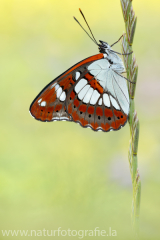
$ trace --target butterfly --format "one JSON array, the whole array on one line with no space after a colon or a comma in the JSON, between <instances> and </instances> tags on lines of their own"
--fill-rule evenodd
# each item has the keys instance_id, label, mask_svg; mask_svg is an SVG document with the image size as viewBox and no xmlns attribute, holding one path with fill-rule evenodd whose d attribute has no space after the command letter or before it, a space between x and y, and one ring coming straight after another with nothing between
<instances>
[{"instance_id":1,"label":"butterfly","mask_svg":"<svg viewBox=\"0 0 160 240\"><path fill-rule=\"evenodd\" d=\"M45 122L56 121L54 120L63 121L63 120L72 121L78 123L83 127L88 127L95 131L103 131L105 132L113 130L118 130L127 123L130 102L126 80L130 81L121 74L126 71L123 62L118 54L123 55L132 54L130 53L121 54L112 50L112 46L118 42L124 36L122 35L119 40L110 46L107 42L101 41L97 42L80 8L80 11L91 33L92 37L89 34L82 26L74 16L74 18L92 40L99 48L99 54L92 56L81 61L70 68L48 84L38 95L31 104L30 109L31 115L37 120Z\"/></svg>"}]
</instances>

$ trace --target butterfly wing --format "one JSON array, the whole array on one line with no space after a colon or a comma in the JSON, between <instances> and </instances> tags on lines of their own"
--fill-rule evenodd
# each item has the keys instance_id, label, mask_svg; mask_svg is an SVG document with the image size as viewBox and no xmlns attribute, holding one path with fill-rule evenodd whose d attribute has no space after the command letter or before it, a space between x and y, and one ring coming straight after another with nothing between
<instances>
[{"instance_id":1,"label":"butterfly wing","mask_svg":"<svg viewBox=\"0 0 160 240\"><path fill-rule=\"evenodd\" d=\"M122 92L121 87L119 90L119 85L115 82L114 78L108 80L111 82L112 86L114 92L107 91L102 87L94 76L87 72L83 77L78 80L71 88L67 96L66 102L66 106L68 114L72 117L73 121L77 122L83 127L88 127L95 131L101 130L106 132L112 130L119 130L123 126L124 126L127 121L128 116L122 107L128 107L128 103L125 97ZM120 104L123 103L123 106ZM128 89L127 92L128 94Z\"/></svg>"},{"instance_id":2,"label":"butterfly wing","mask_svg":"<svg viewBox=\"0 0 160 240\"><path fill-rule=\"evenodd\" d=\"M105 56L102 54L98 54L96 55L88 58L78 63L69 69L61 75L48 84L38 95L34 100L31 105L30 108L30 112L33 117L38 120L43 121L65 120L71 121L72 119L71 115L69 115L66 109L66 98L70 89L76 82L78 78L83 76L83 75L87 70L87 66L96 60L101 59Z\"/></svg>"},{"instance_id":3,"label":"butterfly wing","mask_svg":"<svg viewBox=\"0 0 160 240\"><path fill-rule=\"evenodd\" d=\"M98 54L82 61L71 68L47 85L36 98L31 105L30 110L32 116L39 120L44 121L65 120L77 122L83 127L89 127L93 130L97 131L100 130L104 131L119 130L127 121L129 109L129 99L127 86L124 78L113 71L109 70L108 61L105 59L103 54Z\"/></svg>"}]
</instances>

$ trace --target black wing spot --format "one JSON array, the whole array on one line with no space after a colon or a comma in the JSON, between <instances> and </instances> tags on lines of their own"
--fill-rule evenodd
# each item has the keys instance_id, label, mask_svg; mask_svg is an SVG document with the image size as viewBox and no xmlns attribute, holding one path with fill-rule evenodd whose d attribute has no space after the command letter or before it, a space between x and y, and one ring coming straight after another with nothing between
<instances>
[{"instance_id":1,"label":"black wing spot","mask_svg":"<svg viewBox=\"0 0 160 240\"><path fill-rule=\"evenodd\" d=\"M91 116L91 114L89 114L89 119Z\"/></svg>"},{"instance_id":2,"label":"black wing spot","mask_svg":"<svg viewBox=\"0 0 160 240\"><path fill-rule=\"evenodd\" d=\"M98 117L99 121L101 118L99 115Z\"/></svg>"},{"instance_id":3,"label":"black wing spot","mask_svg":"<svg viewBox=\"0 0 160 240\"><path fill-rule=\"evenodd\" d=\"M81 114L84 112L80 111L80 115Z\"/></svg>"},{"instance_id":4,"label":"black wing spot","mask_svg":"<svg viewBox=\"0 0 160 240\"><path fill-rule=\"evenodd\" d=\"M120 119L119 115L117 118Z\"/></svg>"},{"instance_id":5,"label":"black wing spot","mask_svg":"<svg viewBox=\"0 0 160 240\"><path fill-rule=\"evenodd\" d=\"M71 96L70 99L71 100L72 100Z\"/></svg>"},{"instance_id":6,"label":"black wing spot","mask_svg":"<svg viewBox=\"0 0 160 240\"><path fill-rule=\"evenodd\" d=\"M75 108L76 108L75 104L74 107Z\"/></svg>"},{"instance_id":7,"label":"black wing spot","mask_svg":"<svg viewBox=\"0 0 160 240\"><path fill-rule=\"evenodd\" d=\"M109 122L111 119L111 117L108 117Z\"/></svg>"},{"instance_id":8,"label":"black wing spot","mask_svg":"<svg viewBox=\"0 0 160 240\"><path fill-rule=\"evenodd\" d=\"M55 111L58 112L59 112L59 110Z\"/></svg>"},{"instance_id":9,"label":"black wing spot","mask_svg":"<svg viewBox=\"0 0 160 240\"><path fill-rule=\"evenodd\" d=\"M47 113L50 114L50 112Z\"/></svg>"},{"instance_id":10,"label":"black wing spot","mask_svg":"<svg viewBox=\"0 0 160 240\"><path fill-rule=\"evenodd\" d=\"M123 118L123 115L121 115L121 118Z\"/></svg>"},{"instance_id":11,"label":"black wing spot","mask_svg":"<svg viewBox=\"0 0 160 240\"><path fill-rule=\"evenodd\" d=\"M43 110L40 111L43 112Z\"/></svg>"}]
</instances>

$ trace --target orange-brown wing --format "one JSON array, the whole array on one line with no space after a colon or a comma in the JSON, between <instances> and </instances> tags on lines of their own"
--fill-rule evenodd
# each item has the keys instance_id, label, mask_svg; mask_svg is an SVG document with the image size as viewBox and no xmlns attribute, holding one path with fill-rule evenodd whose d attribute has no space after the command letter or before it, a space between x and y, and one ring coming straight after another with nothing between
<instances>
[{"instance_id":1,"label":"orange-brown wing","mask_svg":"<svg viewBox=\"0 0 160 240\"><path fill-rule=\"evenodd\" d=\"M118 99L109 92L105 91L96 79L90 73L86 73L83 77L78 80L71 88L67 96L66 103L66 107L68 114L72 117L73 121L77 122L83 127L88 127L95 131L99 131L100 130L105 132L113 130L119 130L123 126L124 126L127 121L128 116L124 112L119 104Z\"/></svg>"},{"instance_id":2,"label":"orange-brown wing","mask_svg":"<svg viewBox=\"0 0 160 240\"><path fill-rule=\"evenodd\" d=\"M95 55L84 60L78 63L69 69L61 75L47 85L38 95L34 100L31 105L30 108L30 112L33 117L38 120L43 121L65 120L72 121L72 117L68 112L66 108L66 100L71 88L76 84L77 80L81 79L88 71L87 66L96 60L102 59L105 56L101 53L96 55Z\"/></svg>"}]
</instances>

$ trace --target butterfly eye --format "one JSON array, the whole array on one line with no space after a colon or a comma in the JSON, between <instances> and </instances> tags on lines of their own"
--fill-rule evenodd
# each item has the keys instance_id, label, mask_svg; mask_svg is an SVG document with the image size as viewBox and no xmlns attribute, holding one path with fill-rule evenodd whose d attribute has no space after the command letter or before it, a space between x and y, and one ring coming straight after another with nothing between
<instances>
[{"instance_id":1,"label":"butterfly eye","mask_svg":"<svg viewBox=\"0 0 160 240\"><path fill-rule=\"evenodd\" d=\"M112 64L114 63L110 60L108 60L110 64Z\"/></svg>"}]
</instances>

